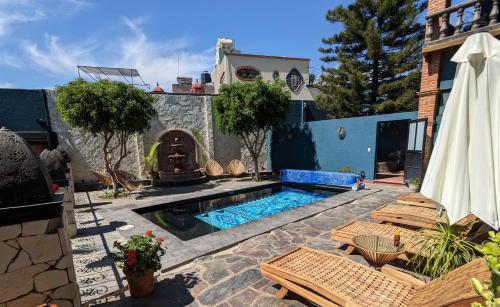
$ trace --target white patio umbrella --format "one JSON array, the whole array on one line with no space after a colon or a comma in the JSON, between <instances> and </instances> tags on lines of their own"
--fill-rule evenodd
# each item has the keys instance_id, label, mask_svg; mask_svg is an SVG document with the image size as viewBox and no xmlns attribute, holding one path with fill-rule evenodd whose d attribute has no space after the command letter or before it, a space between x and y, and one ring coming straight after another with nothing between
<instances>
[{"instance_id":1,"label":"white patio umbrella","mask_svg":"<svg viewBox=\"0 0 500 307\"><path fill-rule=\"evenodd\" d=\"M458 64L453 85L444 113L434 148L422 186L421 193L441 204L447 211L450 223L454 223L468 214L472 213L486 223L498 230L500 221L500 72L500 41L488 33L481 33L469 36L451 60Z\"/></svg>"}]
</instances>

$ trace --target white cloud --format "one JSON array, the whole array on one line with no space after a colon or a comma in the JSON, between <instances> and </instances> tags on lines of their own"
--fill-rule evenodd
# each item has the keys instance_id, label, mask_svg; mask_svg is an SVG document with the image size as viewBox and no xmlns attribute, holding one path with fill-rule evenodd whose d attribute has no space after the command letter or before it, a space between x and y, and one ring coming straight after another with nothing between
<instances>
[{"instance_id":1,"label":"white cloud","mask_svg":"<svg viewBox=\"0 0 500 307\"><path fill-rule=\"evenodd\" d=\"M40 68L48 71L54 74L61 75L74 75L76 72L76 66L83 63L86 64L93 64L91 53L96 48L88 43L84 43L80 45L74 44L61 44L58 37L56 36L45 34L45 44L44 48L40 48L37 44L30 42L24 44L23 48L29 59Z\"/></svg>"},{"instance_id":2,"label":"white cloud","mask_svg":"<svg viewBox=\"0 0 500 307\"><path fill-rule=\"evenodd\" d=\"M86 0L47 0L43 1L29 0L0 0L0 37L6 36L12 32L14 26L18 24L23 24L37 21L51 17L58 17L70 15L90 5Z\"/></svg>"},{"instance_id":3,"label":"white cloud","mask_svg":"<svg viewBox=\"0 0 500 307\"><path fill-rule=\"evenodd\" d=\"M185 76L198 77L203 70L207 70L211 67L213 60L213 49L209 49L198 52L189 51L190 41L186 39L160 40L151 40L142 29L143 19L136 19L122 18L127 30L124 34L102 44L87 41L83 38L76 43L63 42L57 36L45 34L44 44L37 44L31 41L27 41L21 46L28 62L40 70L44 70L56 75L71 77L76 77L76 65L95 65L111 67L136 68L146 83L154 86L158 81L165 90L169 90L171 84L176 82L179 66L179 74ZM0 64L3 59L0 55Z\"/></svg>"},{"instance_id":4,"label":"white cloud","mask_svg":"<svg viewBox=\"0 0 500 307\"><path fill-rule=\"evenodd\" d=\"M0 88L15 88L15 84L14 84L10 82L0 82Z\"/></svg>"},{"instance_id":5,"label":"white cloud","mask_svg":"<svg viewBox=\"0 0 500 307\"><path fill-rule=\"evenodd\" d=\"M12 12L8 12L7 10L0 9L0 37L7 35L10 31L11 27L16 24L26 23L42 19L46 16L42 11L38 10L31 13Z\"/></svg>"},{"instance_id":6,"label":"white cloud","mask_svg":"<svg viewBox=\"0 0 500 307\"><path fill-rule=\"evenodd\" d=\"M19 58L7 53L3 53L1 54L0 55L0 65L3 65L12 67L16 68L20 68L22 67L21 62Z\"/></svg>"},{"instance_id":7,"label":"white cloud","mask_svg":"<svg viewBox=\"0 0 500 307\"><path fill-rule=\"evenodd\" d=\"M154 85L157 81L167 90L170 85L176 81L178 66L180 75L198 77L202 71L208 69L212 63L213 59L213 50L211 49L198 52L191 52L186 50L190 44L188 40L184 39L157 41L149 39L141 27L144 20L124 18L125 23L132 33L132 36L119 41L119 51L120 58L115 64L115 66L132 68L136 68L146 82Z\"/></svg>"}]
</instances>

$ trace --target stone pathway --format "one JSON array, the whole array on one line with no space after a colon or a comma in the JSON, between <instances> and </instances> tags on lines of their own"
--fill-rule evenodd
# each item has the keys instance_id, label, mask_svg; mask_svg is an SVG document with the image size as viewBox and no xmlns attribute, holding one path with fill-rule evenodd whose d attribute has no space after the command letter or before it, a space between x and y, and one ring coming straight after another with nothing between
<instances>
[{"instance_id":1,"label":"stone pathway","mask_svg":"<svg viewBox=\"0 0 500 307\"><path fill-rule=\"evenodd\" d=\"M309 306L310 303L293 294L289 294L284 300L279 300L274 296L278 289L274 284L261 276L258 264L263 261L300 245L304 245L343 256L340 244L330 239L330 230L352 219L369 220L369 211L383 204L393 201L397 195L404 193L405 189L383 187L383 190L356 200L343 206L328 210L309 218L283 226L268 233L262 234L247 240L233 247L212 255L200 257L188 264L159 276L154 295L141 299L132 299L127 297L128 293L98 301L103 306L258 306ZM98 209L103 203L91 207L87 205L77 206L77 213L79 236L72 241L77 277L84 302L115 290L123 286L120 277L120 272L106 255L115 240L120 239L120 235L99 215ZM78 194L77 200L80 204L87 203L85 194ZM359 255L351 255L356 261L365 262Z\"/></svg>"}]
</instances>

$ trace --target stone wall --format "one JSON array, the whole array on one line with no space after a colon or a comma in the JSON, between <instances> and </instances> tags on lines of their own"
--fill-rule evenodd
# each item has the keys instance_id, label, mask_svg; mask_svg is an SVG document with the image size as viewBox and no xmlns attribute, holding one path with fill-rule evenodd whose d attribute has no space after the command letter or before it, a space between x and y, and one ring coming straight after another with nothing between
<instances>
[{"instance_id":1,"label":"stone wall","mask_svg":"<svg viewBox=\"0 0 500 307\"><path fill-rule=\"evenodd\" d=\"M0 306L4 307L25 306L37 306L45 302L56 303L59 307L70 306L80 306L80 298L74 270L70 243L68 235L64 229L61 217L17 224L0 227Z\"/></svg>"},{"instance_id":2,"label":"stone wall","mask_svg":"<svg viewBox=\"0 0 500 307\"><path fill-rule=\"evenodd\" d=\"M122 169L127 171L141 178L145 178L145 170L144 157L149 151L152 144L159 139L162 135L170 130L181 130L193 135L192 129L198 130L202 138L200 145L209 158L217 160L225 169L231 159L241 159L249 169L253 169L253 164L246 151L237 137L225 135L216 130L211 102L212 95L154 94L156 101L154 106L158 113L158 117L152 120L150 124L151 128L142 135L133 136L128 145L128 155L122 164ZM47 90L47 100L52 130L58 134L59 142L68 152L72 160L72 169L75 182L79 183L83 180L87 182L96 182L96 178L89 173L89 169L101 172L105 171L102 152L103 142L101 138L86 134L78 129L69 129L55 109L55 91ZM262 170L267 170L267 143L260 159Z\"/></svg>"}]
</instances>

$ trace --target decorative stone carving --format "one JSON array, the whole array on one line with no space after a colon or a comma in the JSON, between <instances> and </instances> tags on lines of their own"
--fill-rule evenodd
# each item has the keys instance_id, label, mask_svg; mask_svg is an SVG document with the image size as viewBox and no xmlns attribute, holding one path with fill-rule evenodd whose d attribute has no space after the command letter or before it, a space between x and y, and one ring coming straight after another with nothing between
<instances>
[{"instance_id":1,"label":"decorative stone carving","mask_svg":"<svg viewBox=\"0 0 500 307\"><path fill-rule=\"evenodd\" d=\"M66 180L66 173L65 160L60 151L56 150L50 151L46 149L41 153L40 158L48 171L50 176L52 180Z\"/></svg>"},{"instance_id":2,"label":"decorative stone carving","mask_svg":"<svg viewBox=\"0 0 500 307\"><path fill-rule=\"evenodd\" d=\"M43 165L41 161L33 152L25 140L15 133L5 128L0 128L0 208L11 207L30 204L48 202L52 199L53 193L48 172Z\"/></svg>"}]
</instances>

